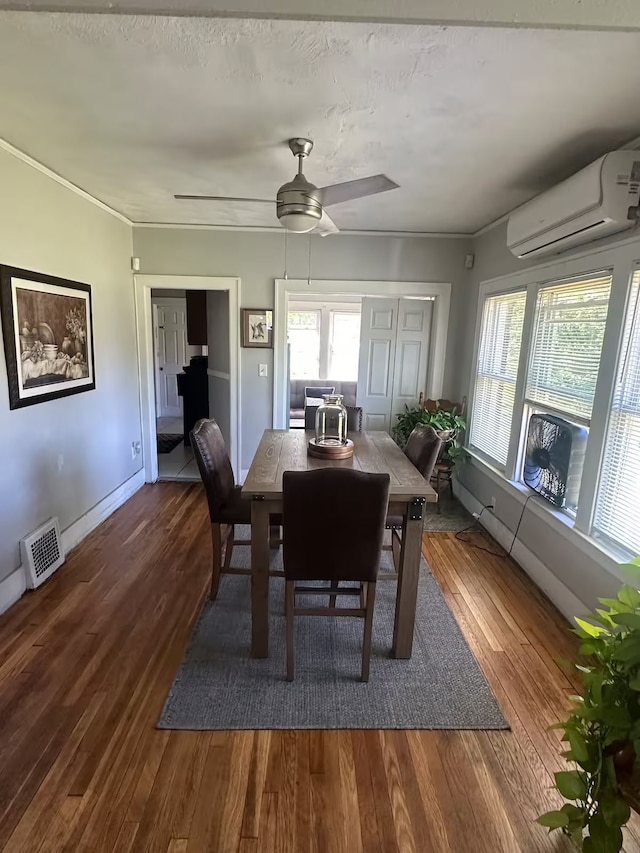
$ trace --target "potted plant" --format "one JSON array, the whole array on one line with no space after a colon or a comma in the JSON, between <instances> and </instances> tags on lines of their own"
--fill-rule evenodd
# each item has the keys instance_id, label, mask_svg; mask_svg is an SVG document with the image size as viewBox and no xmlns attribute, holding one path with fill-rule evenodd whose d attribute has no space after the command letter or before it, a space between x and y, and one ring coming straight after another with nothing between
<instances>
[{"instance_id":1,"label":"potted plant","mask_svg":"<svg viewBox=\"0 0 640 853\"><path fill-rule=\"evenodd\" d=\"M584 687L581 695L574 697L574 704L568 719L556 727L561 729L568 748L562 755L574 768L555 774L555 784L560 793L568 802L559 809L542 814L537 821L551 830L559 829L571 838L577 848L585 853L617 853L622 847L622 828L630 817L630 808L621 791L621 785L630 780L636 755L640 755L640 590L624 584L615 599L599 599L603 606L584 619L576 619L577 627L573 630L581 639L580 654L588 657L587 665L574 665L582 674ZM640 577L640 556L621 567L628 573Z\"/></svg>"},{"instance_id":2,"label":"potted plant","mask_svg":"<svg viewBox=\"0 0 640 853\"><path fill-rule=\"evenodd\" d=\"M409 407L405 406L405 411L397 416L397 423L392 430L392 434L399 447L404 448L413 429L419 424L430 424L438 433L444 443L443 455L453 462L463 459L466 455L466 450L458 443L458 436L466 427L466 420L456 409L448 410L437 407L433 410L429 410L421 406Z\"/></svg>"}]
</instances>

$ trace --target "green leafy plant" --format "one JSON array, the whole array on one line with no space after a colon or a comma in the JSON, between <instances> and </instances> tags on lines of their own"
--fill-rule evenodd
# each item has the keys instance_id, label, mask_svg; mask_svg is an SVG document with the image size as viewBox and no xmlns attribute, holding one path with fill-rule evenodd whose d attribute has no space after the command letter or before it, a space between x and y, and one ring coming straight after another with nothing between
<instances>
[{"instance_id":1,"label":"green leafy plant","mask_svg":"<svg viewBox=\"0 0 640 853\"><path fill-rule=\"evenodd\" d=\"M406 444L411 433L417 424L429 424L437 431L446 434L444 451L451 461L455 462L463 460L468 455L458 440L460 433L465 430L467 425L464 417L455 410L448 410L439 408L428 410L420 406L410 408L405 405L405 412L397 415L397 423L392 430L393 437L398 445L403 448Z\"/></svg>"},{"instance_id":2,"label":"green leafy plant","mask_svg":"<svg viewBox=\"0 0 640 853\"><path fill-rule=\"evenodd\" d=\"M576 768L555 774L556 788L568 802L560 809L543 814L536 820L550 830L559 829L571 838L577 848L585 853L618 853L622 847L622 828L629 819L630 809L619 789L620 774L631 772L636 755L640 756L640 590L624 584L615 599L598 599L603 606L584 619L576 619L577 627L573 630L581 640L580 654L589 657L588 665L573 665L581 672L584 686L582 695L573 696L574 704L568 719L555 727L561 729L568 749L561 755ZM629 574L640 577L640 556L621 567Z\"/></svg>"}]
</instances>

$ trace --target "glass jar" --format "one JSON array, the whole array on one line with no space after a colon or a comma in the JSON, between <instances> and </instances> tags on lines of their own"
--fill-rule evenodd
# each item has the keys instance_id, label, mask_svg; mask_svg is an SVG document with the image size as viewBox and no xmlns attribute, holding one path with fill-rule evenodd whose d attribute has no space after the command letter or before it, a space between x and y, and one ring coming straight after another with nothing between
<instances>
[{"instance_id":1,"label":"glass jar","mask_svg":"<svg viewBox=\"0 0 640 853\"><path fill-rule=\"evenodd\" d=\"M317 445L328 447L343 446L347 441L347 412L342 402L344 395L334 394L323 395L323 403L317 408L315 424L315 439Z\"/></svg>"}]
</instances>

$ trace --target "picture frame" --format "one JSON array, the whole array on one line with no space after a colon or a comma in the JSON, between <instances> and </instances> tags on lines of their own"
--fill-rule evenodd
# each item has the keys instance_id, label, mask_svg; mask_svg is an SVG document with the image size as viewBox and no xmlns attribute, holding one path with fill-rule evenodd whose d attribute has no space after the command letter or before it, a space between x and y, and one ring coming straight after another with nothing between
<instances>
[{"instance_id":1,"label":"picture frame","mask_svg":"<svg viewBox=\"0 0 640 853\"><path fill-rule=\"evenodd\" d=\"M241 311L241 346L248 348L273 348L273 311L269 309L263 309L243 308Z\"/></svg>"},{"instance_id":2,"label":"picture frame","mask_svg":"<svg viewBox=\"0 0 640 853\"><path fill-rule=\"evenodd\" d=\"M0 265L0 300L1 322L7 369L10 409L16 409L95 389L95 376L91 285L5 265Z\"/></svg>"}]
</instances>

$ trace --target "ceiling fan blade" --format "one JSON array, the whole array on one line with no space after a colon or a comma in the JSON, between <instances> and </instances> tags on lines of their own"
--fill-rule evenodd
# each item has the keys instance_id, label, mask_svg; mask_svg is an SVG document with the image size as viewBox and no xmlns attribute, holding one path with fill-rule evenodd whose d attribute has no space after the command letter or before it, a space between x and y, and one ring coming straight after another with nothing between
<instances>
[{"instance_id":1,"label":"ceiling fan blade","mask_svg":"<svg viewBox=\"0 0 640 853\"><path fill-rule=\"evenodd\" d=\"M400 186L383 174L328 186L320 189L323 206L331 205L348 201L398 188Z\"/></svg>"},{"instance_id":2,"label":"ceiling fan blade","mask_svg":"<svg viewBox=\"0 0 640 853\"><path fill-rule=\"evenodd\" d=\"M323 237L332 234L339 233L339 229L332 220L327 213L323 210L321 220L313 231Z\"/></svg>"},{"instance_id":3,"label":"ceiling fan blade","mask_svg":"<svg viewBox=\"0 0 640 853\"><path fill-rule=\"evenodd\" d=\"M264 203L275 204L276 203L274 199L267 199L236 197L225 197L201 195L191 195L177 194L173 196L177 200L192 200L215 201L245 202L258 203Z\"/></svg>"}]
</instances>

